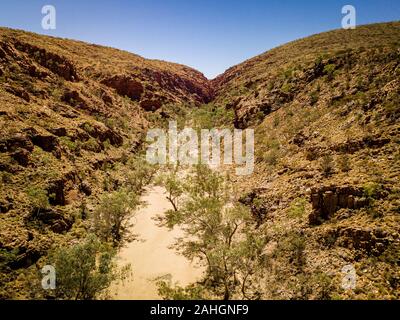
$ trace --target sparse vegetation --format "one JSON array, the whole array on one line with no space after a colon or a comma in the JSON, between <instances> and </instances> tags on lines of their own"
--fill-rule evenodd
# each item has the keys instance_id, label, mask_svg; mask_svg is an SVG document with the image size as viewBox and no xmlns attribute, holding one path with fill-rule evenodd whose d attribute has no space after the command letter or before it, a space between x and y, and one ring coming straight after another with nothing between
<instances>
[{"instance_id":1,"label":"sparse vegetation","mask_svg":"<svg viewBox=\"0 0 400 320\"><path fill-rule=\"evenodd\" d=\"M50 204L49 203L49 197L47 191L39 187L33 186L28 188L26 192L30 200L30 202L37 214L42 210L44 210L48 208Z\"/></svg>"},{"instance_id":2,"label":"sparse vegetation","mask_svg":"<svg viewBox=\"0 0 400 320\"><path fill-rule=\"evenodd\" d=\"M158 169L159 183L165 187L172 209L160 215L159 222L168 227L179 227L184 234L174 247L185 256L204 267L200 281L184 287L175 285L173 278L161 277L158 281L160 296L169 299L398 299L398 247L396 243L400 203L397 195L400 158L398 133L399 61L398 48L399 22L356 27L350 32L339 30L302 39L279 47L228 70L216 79L209 81L196 71L181 65L146 59L119 50L0 28L0 60L0 100L0 166L2 187L0 193L0 299L107 299L107 287L117 275L114 258L117 248L136 238L131 228L137 210L142 205L140 198ZM139 154L147 147L144 143L147 128L165 128L170 120L177 120L179 127L255 129L256 167L251 176L233 178L199 166L194 172L176 171L149 166ZM29 278L34 274L36 280L36 267L51 259L61 268L60 291L52 296ZM351 263L356 267L359 286L355 290L340 290L340 267ZM155 101L157 110L148 110L148 99ZM78 264L85 266L80 273L70 268ZM313 214L323 216L314 226ZM96 238L84 239L88 233L96 233ZM229 174L232 168L220 168Z\"/></svg>"},{"instance_id":3,"label":"sparse vegetation","mask_svg":"<svg viewBox=\"0 0 400 320\"><path fill-rule=\"evenodd\" d=\"M120 247L127 242L133 241L137 236L131 233L132 225L132 218L134 217L135 211L141 204L141 202L138 195L123 189L104 194L101 199L99 205L96 209L93 215L93 225L95 233L103 240L106 242L112 242L115 247Z\"/></svg>"},{"instance_id":4,"label":"sparse vegetation","mask_svg":"<svg viewBox=\"0 0 400 320\"><path fill-rule=\"evenodd\" d=\"M84 241L69 247L63 247L55 250L49 259L57 271L55 297L60 299L79 300L90 300L103 298L107 297L107 290L113 280L123 280L129 275L130 265L122 269L118 269L114 259L116 251L111 247L101 242L93 235L89 235Z\"/></svg>"},{"instance_id":5,"label":"sparse vegetation","mask_svg":"<svg viewBox=\"0 0 400 320\"><path fill-rule=\"evenodd\" d=\"M321 158L320 163L320 167L322 172L325 177L330 176L334 171L334 161L331 155L325 155Z\"/></svg>"},{"instance_id":6,"label":"sparse vegetation","mask_svg":"<svg viewBox=\"0 0 400 320\"><path fill-rule=\"evenodd\" d=\"M296 198L291 204L289 210L289 216L293 217L294 218L300 218L304 216L306 208L306 204L308 203L308 200L304 198Z\"/></svg>"},{"instance_id":7,"label":"sparse vegetation","mask_svg":"<svg viewBox=\"0 0 400 320\"><path fill-rule=\"evenodd\" d=\"M351 164L349 156L346 154L345 154L338 157L337 164L338 168L343 172L349 172L351 169Z\"/></svg>"},{"instance_id":8,"label":"sparse vegetation","mask_svg":"<svg viewBox=\"0 0 400 320\"><path fill-rule=\"evenodd\" d=\"M164 294L166 298L201 295L211 297L219 297L227 300L239 296L246 299L257 297L257 293L250 279L259 267L264 240L255 234L251 227L252 221L249 210L241 205L234 203L230 207L228 186L223 177L204 166L198 165L193 174L187 177L184 189L185 195L180 209L167 211L160 219L161 223L171 228L176 225L182 227L185 232L185 236L177 241L176 248L185 256L190 259L198 259L206 268L203 282L184 289L180 287L170 287L166 281L159 281L160 293Z\"/></svg>"}]
</instances>

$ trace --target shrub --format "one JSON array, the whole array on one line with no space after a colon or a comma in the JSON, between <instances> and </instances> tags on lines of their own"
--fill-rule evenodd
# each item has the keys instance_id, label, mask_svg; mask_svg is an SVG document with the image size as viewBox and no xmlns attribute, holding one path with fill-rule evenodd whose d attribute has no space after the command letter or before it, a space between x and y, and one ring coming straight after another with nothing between
<instances>
[{"instance_id":1,"label":"shrub","mask_svg":"<svg viewBox=\"0 0 400 320\"><path fill-rule=\"evenodd\" d=\"M305 153L306 159L310 161L313 161L317 159L318 157L318 152L317 154L316 150L312 149L307 149Z\"/></svg>"},{"instance_id":2,"label":"shrub","mask_svg":"<svg viewBox=\"0 0 400 320\"><path fill-rule=\"evenodd\" d=\"M70 151L75 152L79 152L81 145L80 141L75 142L73 141L68 137L60 137L61 144L66 146Z\"/></svg>"},{"instance_id":3,"label":"shrub","mask_svg":"<svg viewBox=\"0 0 400 320\"><path fill-rule=\"evenodd\" d=\"M39 187L32 186L34 187L29 187L26 192L30 200L31 205L32 205L37 212L38 213L42 210L43 210L47 209L50 205L49 203L49 199L47 191Z\"/></svg>"},{"instance_id":4,"label":"shrub","mask_svg":"<svg viewBox=\"0 0 400 320\"><path fill-rule=\"evenodd\" d=\"M111 145L110 141L108 140L110 139L106 139L103 143L104 149L106 150L110 149Z\"/></svg>"},{"instance_id":5,"label":"shrub","mask_svg":"<svg viewBox=\"0 0 400 320\"><path fill-rule=\"evenodd\" d=\"M283 92L288 94L289 93L290 93L293 87L290 83L286 83L282 85L281 90Z\"/></svg>"},{"instance_id":6,"label":"shrub","mask_svg":"<svg viewBox=\"0 0 400 320\"><path fill-rule=\"evenodd\" d=\"M101 148L98 142L92 137L84 143L82 147L86 150L94 152L98 152L101 151Z\"/></svg>"},{"instance_id":7,"label":"shrub","mask_svg":"<svg viewBox=\"0 0 400 320\"><path fill-rule=\"evenodd\" d=\"M275 128L279 126L280 122L280 119L276 114L273 119L273 127Z\"/></svg>"},{"instance_id":8,"label":"shrub","mask_svg":"<svg viewBox=\"0 0 400 320\"><path fill-rule=\"evenodd\" d=\"M321 159L320 163L320 167L324 176L326 176L326 177L332 174L334 170L334 163L333 159L331 155L324 155Z\"/></svg>"},{"instance_id":9,"label":"shrub","mask_svg":"<svg viewBox=\"0 0 400 320\"><path fill-rule=\"evenodd\" d=\"M346 153L345 155L341 155L337 160L337 164L339 168L342 172L347 172L351 170L351 165L349 156Z\"/></svg>"},{"instance_id":10,"label":"shrub","mask_svg":"<svg viewBox=\"0 0 400 320\"><path fill-rule=\"evenodd\" d=\"M307 202L308 202L306 198L296 198L291 204L289 208L289 216L295 218L299 218L303 216L304 215Z\"/></svg>"},{"instance_id":11,"label":"shrub","mask_svg":"<svg viewBox=\"0 0 400 320\"><path fill-rule=\"evenodd\" d=\"M273 149L265 154L263 158L269 165L274 166L278 164L279 156L279 152L277 150Z\"/></svg>"},{"instance_id":12,"label":"shrub","mask_svg":"<svg viewBox=\"0 0 400 320\"><path fill-rule=\"evenodd\" d=\"M125 183L126 187L133 191L135 193L139 194L143 192L145 186L149 184L155 172L156 168L154 165L149 164L146 160L139 156L130 159L127 164L129 168L128 173L127 171Z\"/></svg>"},{"instance_id":13,"label":"shrub","mask_svg":"<svg viewBox=\"0 0 400 320\"><path fill-rule=\"evenodd\" d=\"M305 259L304 252L306 245L305 237L300 233L296 231L290 231L287 235L283 241L279 244L278 248L278 252L283 252L289 254L289 259L298 269L302 269L305 263Z\"/></svg>"},{"instance_id":14,"label":"shrub","mask_svg":"<svg viewBox=\"0 0 400 320\"><path fill-rule=\"evenodd\" d=\"M133 241L136 237L136 235L132 234L130 230L132 226L131 221L135 214L135 211L141 203L138 195L123 189L104 194L101 198L99 204L95 210L93 216L93 224L95 232L100 238L106 242L111 241L115 247L121 246L126 242Z\"/></svg>"},{"instance_id":15,"label":"shrub","mask_svg":"<svg viewBox=\"0 0 400 320\"><path fill-rule=\"evenodd\" d=\"M13 175L11 173L7 172L1 172L1 181L4 183L12 183L12 179Z\"/></svg>"},{"instance_id":16,"label":"shrub","mask_svg":"<svg viewBox=\"0 0 400 320\"><path fill-rule=\"evenodd\" d=\"M377 198L379 194L382 190L382 185L379 184L374 182L371 182L367 183L363 186L364 194L365 197L372 200Z\"/></svg>"},{"instance_id":17,"label":"shrub","mask_svg":"<svg viewBox=\"0 0 400 320\"><path fill-rule=\"evenodd\" d=\"M336 65L334 64L327 64L329 65L325 65L323 71L326 76L327 74L328 79L331 80L333 79L334 74L336 67Z\"/></svg>"},{"instance_id":18,"label":"shrub","mask_svg":"<svg viewBox=\"0 0 400 320\"><path fill-rule=\"evenodd\" d=\"M114 280L121 279L125 279L129 271L129 267L126 267L121 271L117 269L114 259L116 251L108 245L102 243L93 235L89 235L83 242L72 246L57 249L51 256L52 263L56 270L56 298L63 299L86 300L91 300L102 297L106 290Z\"/></svg>"},{"instance_id":19,"label":"shrub","mask_svg":"<svg viewBox=\"0 0 400 320\"><path fill-rule=\"evenodd\" d=\"M319 93L316 91L314 91L310 93L310 104L313 105L314 105L318 102L319 98Z\"/></svg>"},{"instance_id":20,"label":"shrub","mask_svg":"<svg viewBox=\"0 0 400 320\"><path fill-rule=\"evenodd\" d=\"M90 133L94 131L92 130L94 130L92 125L90 123L86 123L83 125L83 129L87 132Z\"/></svg>"},{"instance_id":21,"label":"shrub","mask_svg":"<svg viewBox=\"0 0 400 320\"><path fill-rule=\"evenodd\" d=\"M16 260L18 255L18 249L14 249L11 251L9 251L5 249L0 248L0 271L8 271L9 267L9 264Z\"/></svg>"}]
</instances>

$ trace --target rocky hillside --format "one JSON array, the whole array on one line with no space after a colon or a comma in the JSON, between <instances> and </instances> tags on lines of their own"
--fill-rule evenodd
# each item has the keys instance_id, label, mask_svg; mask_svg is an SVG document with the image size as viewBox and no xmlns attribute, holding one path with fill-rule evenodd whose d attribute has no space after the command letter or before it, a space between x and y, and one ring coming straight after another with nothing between
<instances>
[{"instance_id":1,"label":"rocky hillside","mask_svg":"<svg viewBox=\"0 0 400 320\"><path fill-rule=\"evenodd\" d=\"M53 244L71 241L84 231L83 222L101 194L120 182L112 177L119 165L126 176L128 171L136 168L126 168L130 158L139 150L149 122L172 116L183 106L197 105L208 102L213 94L207 79L200 73L185 66L160 61L148 60L136 55L114 49L68 40L47 37L25 32L0 28L0 213L0 297L27 297L26 281L19 279L26 277L25 270L35 264Z\"/></svg>"},{"instance_id":2,"label":"rocky hillside","mask_svg":"<svg viewBox=\"0 0 400 320\"><path fill-rule=\"evenodd\" d=\"M0 237L0 298L37 298L30 282L37 271L35 264L56 244L72 244L87 231L86 221L102 193L117 189L133 171L141 169L132 160L140 149L147 129L156 121L180 116L182 111L194 106L218 125L227 123L238 128L254 128L256 135L256 166L254 174L235 181L242 194L240 201L251 208L257 227L267 238L263 278L258 280L261 298L286 299L399 298L400 270L400 123L400 22L361 26L354 30L338 30L317 35L281 46L231 68L210 82L201 73L185 66L143 58L130 53L75 41L48 37L1 28L0 33ZM341 288L343 266L355 267L358 287L346 291Z\"/></svg>"},{"instance_id":3,"label":"rocky hillside","mask_svg":"<svg viewBox=\"0 0 400 320\"><path fill-rule=\"evenodd\" d=\"M320 279L312 280L312 275L321 270L337 282L332 297L343 298L399 298L400 268L400 181L400 22L360 26L355 30L341 30L320 34L279 47L231 68L212 82L216 92L214 104L234 114L233 124L239 128L255 127L256 139L256 173L237 182L243 190L242 202L250 206L256 219L270 241L268 248L269 265L266 269L267 298L315 298L325 283ZM358 278L356 291L340 290L341 268L346 265L354 265ZM287 252L298 250L297 259Z\"/></svg>"}]
</instances>

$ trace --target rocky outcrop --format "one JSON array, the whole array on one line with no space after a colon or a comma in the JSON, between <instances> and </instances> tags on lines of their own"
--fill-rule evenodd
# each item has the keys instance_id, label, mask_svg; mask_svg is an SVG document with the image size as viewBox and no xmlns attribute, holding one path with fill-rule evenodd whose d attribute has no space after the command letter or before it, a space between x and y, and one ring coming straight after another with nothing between
<instances>
[{"instance_id":1,"label":"rocky outcrop","mask_svg":"<svg viewBox=\"0 0 400 320\"><path fill-rule=\"evenodd\" d=\"M141 81L145 81L148 83L156 83L161 88L169 92L174 93L174 95L182 100L190 101L191 100L197 103L208 103L213 99L214 95L213 86L203 74L190 68L182 66L182 70L178 73L167 71L151 70L153 69L147 68L142 69L136 68L134 69ZM148 91L153 92L150 87Z\"/></svg>"},{"instance_id":2,"label":"rocky outcrop","mask_svg":"<svg viewBox=\"0 0 400 320\"><path fill-rule=\"evenodd\" d=\"M140 102L140 107L144 109L146 111L151 111L153 112L161 108L162 106L162 102L159 100L152 99L148 99Z\"/></svg>"},{"instance_id":3,"label":"rocky outcrop","mask_svg":"<svg viewBox=\"0 0 400 320\"><path fill-rule=\"evenodd\" d=\"M67 90L63 95L61 98L61 100L73 107L78 107L82 109L86 109L87 105L86 101L81 97L78 91L74 90Z\"/></svg>"},{"instance_id":4,"label":"rocky outcrop","mask_svg":"<svg viewBox=\"0 0 400 320\"><path fill-rule=\"evenodd\" d=\"M57 159L61 158L61 151L59 143L57 137L48 133L39 133L36 129L32 128L28 128L24 130L28 135L33 144L40 147L42 149L47 152L51 152Z\"/></svg>"},{"instance_id":5,"label":"rocky outcrop","mask_svg":"<svg viewBox=\"0 0 400 320\"><path fill-rule=\"evenodd\" d=\"M118 147L122 145L123 143L123 137L115 131L100 123L88 123L84 122L80 127L85 130L88 134L94 138L99 140L101 142L109 141L109 143L113 145Z\"/></svg>"},{"instance_id":6,"label":"rocky outcrop","mask_svg":"<svg viewBox=\"0 0 400 320\"><path fill-rule=\"evenodd\" d=\"M314 225L319 224L333 216L335 212L342 208L351 209L359 209L369 205L370 201L365 195L364 188L346 185L344 186L336 186L332 185L330 186L315 187L310 190L310 199L313 211L309 216L309 224ZM376 198L383 198L387 193L383 191L376 194Z\"/></svg>"},{"instance_id":7,"label":"rocky outcrop","mask_svg":"<svg viewBox=\"0 0 400 320\"><path fill-rule=\"evenodd\" d=\"M11 154L11 157L20 165L24 167L28 166L30 159L30 152L25 149L22 149L22 148L18 150Z\"/></svg>"},{"instance_id":8,"label":"rocky outcrop","mask_svg":"<svg viewBox=\"0 0 400 320\"><path fill-rule=\"evenodd\" d=\"M398 235L389 234L388 232L380 228L372 228L350 227L340 227L328 231L324 238L325 239L329 239L329 246L335 245L350 249L354 249L359 251L363 251L367 254L378 255L382 254L388 246L398 240Z\"/></svg>"},{"instance_id":9,"label":"rocky outcrop","mask_svg":"<svg viewBox=\"0 0 400 320\"><path fill-rule=\"evenodd\" d=\"M29 151L33 151L34 147L33 143L32 142L26 134L20 133L18 133L8 138L1 140L0 141L0 152L14 152L22 148Z\"/></svg>"},{"instance_id":10,"label":"rocky outcrop","mask_svg":"<svg viewBox=\"0 0 400 320\"><path fill-rule=\"evenodd\" d=\"M5 199L0 199L0 213L6 213L12 209L13 209L14 205L13 203L14 201L10 196L6 196Z\"/></svg>"},{"instance_id":11,"label":"rocky outcrop","mask_svg":"<svg viewBox=\"0 0 400 320\"><path fill-rule=\"evenodd\" d=\"M27 102L30 102L30 97L29 93L24 90L24 89L13 86L6 85L5 88L6 91L11 94L22 99Z\"/></svg>"},{"instance_id":12,"label":"rocky outcrop","mask_svg":"<svg viewBox=\"0 0 400 320\"><path fill-rule=\"evenodd\" d=\"M48 128L47 130L53 134L58 137L62 137L67 136L67 129L64 127L59 127L57 128Z\"/></svg>"},{"instance_id":13,"label":"rocky outcrop","mask_svg":"<svg viewBox=\"0 0 400 320\"><path fill-rule=\"evenodd\" d=\"M57 54L38 47L30 44L19 41L15 41L15 48L21 51L26 53L34 60L42 66L48 69L54 73L68 81L80 81L75 67L68 59Z\"/></svg>"},{"instance_id":14,"label":"rocky outcrop","mask_svg":"<svg viewBox=\"0 0 400 320\"><path fill-rule=\"evenodd\" d=\"M366 205L366 199L362 198L363 192L361 189L350 186L344 186L340 187L334 186L329 186L310 189L311 194L312 212L309 216L309 223L313 225L322 223L325 220L329 219L335 212L341 208L357 209Z\"/></svg>"},{"instance_id":15,"label":"rocky outcrop","mask_svg":"<svg viewBox=\"0 0 400 320\"><path fill-rule=\"evenodd\" d=\"M367 148L374 149L378 149L383 147L391 142L391 138L381 137L376 135L374 136L366 136L362 138L358 139L353 139L326 147L320 145L318 146L313 145L305 147L305 153L306 159L311 161L324 156L333 152L339 154L353 154L360 150ZM297 134L290 142L300 147L303 147L308 139L309 138L301 134Z\"/></svg>"},{"instance_id":16,"label":"rocky outcrop","mask_svg":"<svg viewBox=\"0 0 400 320\"><path fill-rule=\"evenodd\" d=\"M141 82L130 76L126 75L117 75L110 78L102 80L101 83L111 88L115 89L118 94L122 96L128 96L131 100L135 101L139 101L144 91L144 88Z\"/></svg>"},{"instance_id":17,"label":"rocky outcrop","mask_svg":"<svg viewBox=\"0 0 400 320\"><path fill-rule=\"evenodd\" d=\"M253 191L245 195L238 200L241 203L249 207L254 218L257 222L258 226L259 225L264 221L268 214L270 208L269 208L268 204L264 200L259 197L261 192L260 191L262 190L253 190Z\"/></svg>"}]
</instances>

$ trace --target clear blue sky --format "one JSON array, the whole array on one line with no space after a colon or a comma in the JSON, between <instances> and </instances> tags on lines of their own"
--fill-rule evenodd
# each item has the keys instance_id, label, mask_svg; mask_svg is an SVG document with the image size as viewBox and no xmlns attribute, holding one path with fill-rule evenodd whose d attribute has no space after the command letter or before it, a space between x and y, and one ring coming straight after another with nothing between
<instances>
[{"instance_id":1,"label":"clear blue sky","mask_svg":"<svg viewBox=\"0 0 400 320\"><path fill-rule=\"evenodd\" d=\"M341 9L343 5L352 4L357 8L357 24L400 20L400 0L278 0L130 0L44 0L0 0L0 25L56 36L81 40L123 49L146 57L176 62L192 66L202 72L211 79L229 67L278 45L309 35L341 27ZM57 12L57 29L49 31L41 30L41 7L47 4L55 5Z\"/></svg>"}]
</instances>

